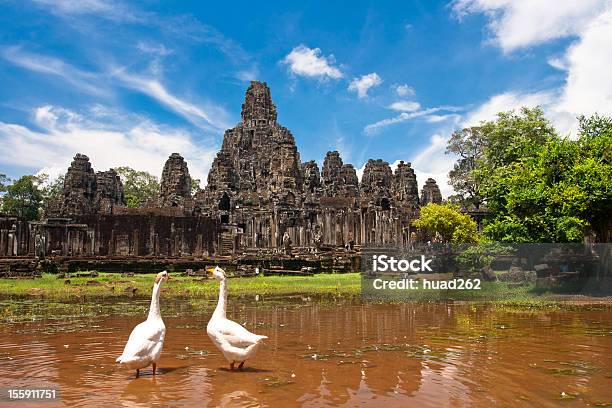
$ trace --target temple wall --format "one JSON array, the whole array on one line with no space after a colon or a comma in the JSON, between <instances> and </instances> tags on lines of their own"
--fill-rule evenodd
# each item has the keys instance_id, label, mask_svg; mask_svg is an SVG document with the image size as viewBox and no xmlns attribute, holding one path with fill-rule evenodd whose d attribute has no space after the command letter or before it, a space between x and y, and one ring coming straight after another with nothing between
<instances>
[{"instance_id":1,"label":"temple wall","mask_svg":"<svg viewBox=\"0 0 612 408\"><path fill-rule=\"evenodd\" d=\"M28 233L28 223L22 219L17 217L6 216L0 215L0 257L19 256L24 256L28 254L30 245Z\"/></svg>"},{"instance_id":2,"label":"temple wall","mask_svg":"<svg viewBox=\"0 0 612 408\"><path fill-rule=\"evenodd\" d=\"M407 246L410 241L410 217L392 210L349 208L319 208L311 210L287 210L267 211L244 209L232 213L229 223L237 226L243 230L239 247L245 248L273 248L282 246L282 238L286 230L294 247L313 247L315 243L315 231L320 230L322 235L322 244L328 246L344 246L352 239L355 245L392 245Z\"/></svg>"},{"instance_id":3,"label":"temple wall","mask_svg":"<svg viewBox=\"0 0 612 408\"><path fill-rule=\"evenodd\" d=\"M201 216L176 216L146 212L140 214L83 215L72 218L52 218L39 222L26 222L13 217L0 217L0 256L5 257L30 255L49 256L53 255L64 256L166 256L170 257L191 256L210 256L216 253L217 246L218 224L210 218Z\"/></svg>"}]
</instances>

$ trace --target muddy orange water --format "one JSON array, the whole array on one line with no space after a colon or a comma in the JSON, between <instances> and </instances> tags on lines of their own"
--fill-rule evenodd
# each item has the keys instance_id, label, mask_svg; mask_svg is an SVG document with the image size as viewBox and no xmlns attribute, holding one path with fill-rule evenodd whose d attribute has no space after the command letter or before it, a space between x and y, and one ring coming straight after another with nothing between
<instances>
[{"instance_id":1,"label":"muddy orange water","mask_svg":"<svg viewBox=\"0 0 612 408\"><path fill-rule=\"evenodd\" d=\"M611 311L561 310L530 312L504 309L488 305L429 303L396 304L283 302L243 302L238 304L230 298L229 317L270 338L257 357L241 372L230 372L225 361L206 336L205 327L214 303L165 302L162 309L167 328L166 342L159 365L161 372L153 378L150 368L141 370L141 378L135 379L134 372L115 365L114 360L121 352L132 327L144 319L147 303L126 301L109 312L101 306L99 316L89 310L86 317L77 317L84 305L64 305L65 316L48 316L31 322L3 324L0 330L0 387L36 387L54 385L60 388L60 401L39 406L137 406L320 407L337 406L388 407L593 406L612 405L612 315ZM136 311L137 315L124 315L125 310ZM20 402L18 407L32 406Z\"/></svg>"}]
</instances>

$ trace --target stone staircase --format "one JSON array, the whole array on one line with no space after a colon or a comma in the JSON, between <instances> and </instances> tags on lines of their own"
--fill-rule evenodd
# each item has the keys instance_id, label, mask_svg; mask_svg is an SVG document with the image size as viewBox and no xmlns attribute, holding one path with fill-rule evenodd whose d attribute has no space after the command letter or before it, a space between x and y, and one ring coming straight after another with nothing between
<instances>
[{"instance_id":1,"label":"stone staircase","mask_svg":"<svg viewBox=\"0 0 612 408\"><path fill-rule=\"evenodd\" d=\"M233 239L231 235L231 233L226 232L222 232L220 236L220 251L221 255L231 255L233 252L234 247L233 244Z\"/></svg>"}]
</instances>

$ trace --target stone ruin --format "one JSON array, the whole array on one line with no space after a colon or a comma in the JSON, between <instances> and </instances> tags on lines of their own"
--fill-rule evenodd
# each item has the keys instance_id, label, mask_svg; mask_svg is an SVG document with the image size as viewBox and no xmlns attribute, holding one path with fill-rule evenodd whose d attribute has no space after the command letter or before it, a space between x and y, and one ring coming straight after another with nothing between
<instances>
[{"instance_id":1,"label":"stone ruin","mask_svg":"<svg viewBox=\"0 0 612 408\"><path fill-rule=\"evenodd\" d=\"M76 154L65 176L63 190L61 196L51 203L45 214L50 217L67 215L68 216L94 213L105 214L113 214L113 208L125 206L125 201L123 185L118 174L112 169L102 172L94 172L87 156L82 154Z\"/></svg>"},{"instance_id":2,"label":"stone ruin","mask_svg":"<svg viewBox=\"0 0 612 408\"><path fill-rule=\"evenodd\" d=\"M196 198L196 206L202 214L207 214L240 235L240 245L249 248L282 247L283 238L287 233L293 245L300 247L314 247L317 233L322 234L322 243L331 246L344 246L350 241L357 245L407 244L410 240L410 222L417 215L420 203L440 203L442 199L439 188L433 179L428 180L419 199L416 177L410 163L400 162L394 174L387 162L380 160L368 160L360 183L352 164L345 164L337 151L327 152L321 172L315 161L302 162L291 131L277 123L277 113L267 85L261 82L252 82L246 93L245 102L242 107L242 122L225 132L222 148L213 162L206 187Z\"/></svg>"},{"instance_id":3,"label":"stone ruin","mask_svg":"<svg viewBox=\"0 0 612 408\"><path fill-rule=\"evenodd\" d=\"M277 111L266 83L253 81L247 90L239 124L225 132L222 146L212 164L206 187L192 196L192 182L186 161L177 152L170 155L163 168L159 196L137 208L126 208L122 181L114 170L95 172L87 156L77 153L67 171L61 196L50 205L42 221L29 223L29 228L13 227L0 229L0 256L32 254L74 256L155 256L177 257L238 254L251 249L279 250L286 253L291 246L309 252L343 247L356 248L366 245L407 245L417 238L410 225L423 204L442 202L440 190L433 179L427 179L419 197L416 177L410 163L400 161L394 172L384 160L368 160L360 183L354 166L344 163L338 151L327 152L321 170L315 161L302 162L292 133L277 122Z\"/></svg>"},{"instance_id":4,"label":"stone ruin","mask_svg":"<svg viewBox=\"0 0 612 408\"><path fill-rule=\"evenodd\" d=\"M437 204L442 202L442 196L439 188L436 182L433 178L428 178L421 192L421 204L424 205L431 203Z\"/></svg>"},{"instance_id":5,"label":"stone ruin","mask_svg":"<svg viewBox=\"0 0 612 408\"><path fill-rule=\"evenodd\" d=\"M183 157L178 153L172 153L166 162L162 173L158 203L158 207L186 207L193 206L188 202L192 201L191 192L192 186L192 182L187 165Z\"/></svg>"}]
</instances>

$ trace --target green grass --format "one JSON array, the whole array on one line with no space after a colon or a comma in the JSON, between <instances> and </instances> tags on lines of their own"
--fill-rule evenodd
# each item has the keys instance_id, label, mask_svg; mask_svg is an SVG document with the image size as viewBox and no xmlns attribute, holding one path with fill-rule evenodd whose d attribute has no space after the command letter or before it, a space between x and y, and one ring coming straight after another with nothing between
<instances>
[{"instance_id":1,"label":"green grass","mask_svg":"<svg viewBox=\"0 0 612 408\"><path fill-rule=\"evenodd\" d=\"M154 274L125 277L118 273L101 273L96 277L79 277L59 278L55 275L45 273L41 278L29 279L0 279L0 298L21 299L44 299L63 302L74 302L80 299L99 300L118 300L127 298L149 299L154 281ZM343 299L359 299L361 295L361 278L359 272L346 274L319 274L312 276L276 276L234 277L229 279L229 290L232 297L249 297L258 295L266 299L296 297L334 300ZM521 286L511 286L503 282L483 282L481 290L422 290L377 292L373 301L397 302L408 301L460 301L493 302L500 305L528 308L543 308L565 305L576 306L575 295L560 295L538 289L532 284ZM172 273L170 281L166 282L162 288L162 297L172 299L205 300L218 298L218 286L217 280L198 277L187 277ZM601 304L612 305L610 298L580 298L580 304Z\"/></svg>"},{"instance_id":2,"label":"green grass","mask_svg":"<svg viewBox=\"0 0 612 408\"><path fill-rule=\"evenodd\" d=\"M31 279L0 279L0 297L29 296L40 296L54 299L95 298L115 298L128 296L146 298L150 297L155 275L136 275L129 277L123 277L119 274L107 273L100 273L98 277L79 277L59 278L55 275L45 273L41 278ZM229 287L232 295L288 296L292 295L311 296L356 296L360 294L360 279L357 273L349 274L320 274L312 276L265 276L229 278ZM218 282L213 279L181 276L173 273L170 280L162 286L163 297L190 298L188 297L213 298L218 296Z\"/></svg>"}]
</instances>

